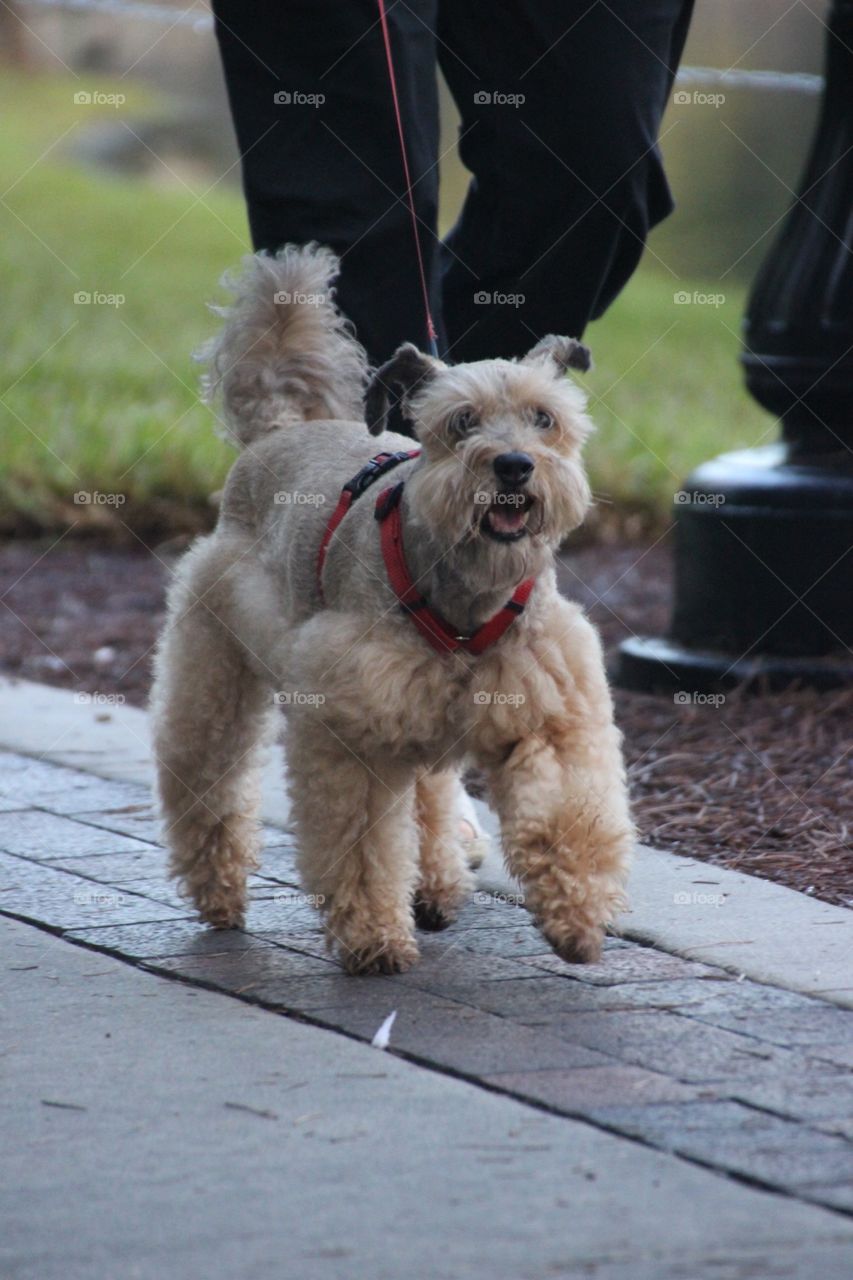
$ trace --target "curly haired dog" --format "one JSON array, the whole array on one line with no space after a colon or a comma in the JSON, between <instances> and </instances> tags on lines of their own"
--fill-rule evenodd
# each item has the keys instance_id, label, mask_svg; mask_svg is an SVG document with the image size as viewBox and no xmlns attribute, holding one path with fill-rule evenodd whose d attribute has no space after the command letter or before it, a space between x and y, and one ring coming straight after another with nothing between
<instances>
[{"instance_id":1,"label":"curly haired dog","mask_svg":"<svg viewBox=\"0 0 853 1280\"><path fill-rule=\"evenodd\" d=\"M243 449L227 480L216 531L196 543L180 565L157 660L153 699L160 793L169 831L172 870L206 922L217 927L241 926L246 908L246 875L256 858L259 749L278 702L287 712L287 758L303 888L322 902L328 936L350 972L401 972L418 958L415 927L440 928L451 922L472 887L458 822L459 770L472 761L485 771L500 822L507 867L522 883L528 907L554 951L571 962L597 959L604 930L621 907L632 833L621 752L597 634L578 607L557 594L553 556L561 541L583 518L591 498L579 454L590 428L582 392L565 373L589 366L587 350L571 338L545 337L525 358L449 366L406 344L369 380L364 354L335 308L330 289L338 264L329 249L290 246L277 255L247 258L220 336L208 347L208 391L221 394L228 435ZM391 392L420 448L413 456L411 439L384 430ZM383 456L364 469L378 445Z\"/></svg>"}]
</instances>

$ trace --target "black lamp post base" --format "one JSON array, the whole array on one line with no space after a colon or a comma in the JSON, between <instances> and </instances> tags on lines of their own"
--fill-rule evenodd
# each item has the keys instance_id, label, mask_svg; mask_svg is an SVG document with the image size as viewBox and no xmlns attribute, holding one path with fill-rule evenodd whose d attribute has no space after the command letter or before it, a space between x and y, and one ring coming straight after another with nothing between
<instances>
[{"instance_id":1,"label":"black lamp post base","mask_svg":"<svg viewBox=\"0 0 853 1280\"><path fill-rule=\"evenodd\" d=\"M689 648L669 639L634 637L620 645L614 681L620 687L639 692L684 694L684 702L692 701L692 695L714 694L744 684L775 691L798 685L828 691L853 685L853 659L849 655L835 656L788 657L768 655L736 658L722 652Z\"/></svg>"}]
</instances>

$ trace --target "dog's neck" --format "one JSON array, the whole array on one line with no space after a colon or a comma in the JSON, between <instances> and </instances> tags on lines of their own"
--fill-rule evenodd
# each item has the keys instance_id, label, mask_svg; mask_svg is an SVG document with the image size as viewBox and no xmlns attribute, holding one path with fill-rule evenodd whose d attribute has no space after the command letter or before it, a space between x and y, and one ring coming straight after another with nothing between
<instances>
[{"instance_id":1,"label":"dog's neck","mask_svg":"<svg viewBox=\"0 0 853 1280\"><path fill-rule=\"evenodd\" d=\"M402 506L403 539L406 560L411 577L432 608L441 615L462 635L470 635L504 606L517 586L527 577L535 577L542 570L547 554L544 550L531 554L530 544L503 545L478 539L448 545L439 539L420 521L413 519L404 495Z\"/></svg>"}]
</instances>

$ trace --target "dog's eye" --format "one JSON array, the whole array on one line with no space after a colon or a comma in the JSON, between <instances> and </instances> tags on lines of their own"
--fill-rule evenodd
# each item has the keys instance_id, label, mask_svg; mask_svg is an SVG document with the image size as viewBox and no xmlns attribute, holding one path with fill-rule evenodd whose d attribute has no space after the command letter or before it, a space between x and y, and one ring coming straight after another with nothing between
<instances>
[{"instance_id":1,"label":"dog's eye","mask_svg":"<svg viewBox=\"0 0 853 1280\"><path fill-rule=\"evenodd\" d=\"M537 409L534 414L534 423L537 428L544 431L549 430L554 426L554 419L552 414L548 411L544 409Z\"/></svg>"},{"instance_id":2,"label":"dog's eye","mask_svg":"<svg viewBox=\"0 0 853 1280\"><path fill-rule=\"evenodd\" d=\"M471 430L477 424L477 417L476 413L473 409L468 408L458 410L452 414L449 420L449 429L451 433L458 436L462 436Z\"/></svg>"}]
</instances>

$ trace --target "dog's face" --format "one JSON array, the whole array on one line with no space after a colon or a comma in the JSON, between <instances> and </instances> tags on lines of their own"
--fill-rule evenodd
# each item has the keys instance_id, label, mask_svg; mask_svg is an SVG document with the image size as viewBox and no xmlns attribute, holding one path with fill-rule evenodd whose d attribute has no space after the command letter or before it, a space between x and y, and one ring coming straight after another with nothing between
<instances>
[{"instance_id":1,"label":"dog's face","mask_svg":"<svg viewBox=\"0 0 853 1280\"><path fill-rule=\"evenodd\" d=\"M589 353L574 340L548 337L521 361L498 359L449 367L407 345L375 375L383 390L368 393L368 422L372 430L384 424L384 396L392 385L402 391L401 404L424 453L407 486L412 512L441 543L471 547L485 553L497 576L530 572L582 521L590 503L590 493L580 456L582 444L592 427L585 413L585 394L565 375L567 368L589 368Z\"/></svg>"}]
</instances>

